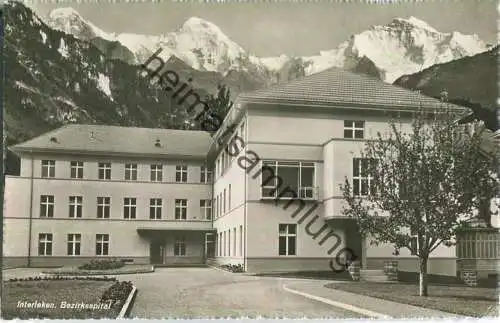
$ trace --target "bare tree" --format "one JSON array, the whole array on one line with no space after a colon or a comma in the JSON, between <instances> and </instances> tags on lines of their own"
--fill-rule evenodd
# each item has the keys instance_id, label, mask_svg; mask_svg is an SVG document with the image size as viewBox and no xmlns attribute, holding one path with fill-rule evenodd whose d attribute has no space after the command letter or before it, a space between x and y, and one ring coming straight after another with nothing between
<instances>
[{"instance_id":1,"label":"bare tree","mask_svg":"<svg viewBox=\"0 0 500 323\"><path fill-rule=\"evenodd\" d=\"M421 111L414 115L410 131L403 131L401 126L391 121L389 133L383 135L378 133L374 141L368 141L362 154L364 167L371 178L365 182L351 184L347 178L342 188L346 206L342 213L356 219L363 235L368 234L378 242L393 244L397 253L402 248L407 248L419 258L419 294L426 297L428 293L427 264L430 255L439 245L454 246L457 231L469 225L473 219L475 210L483 209L485 199L489 200L498 194L498 185L495 173L496 158L485 158L480 146L483 127L477 123L468 125L456 125L456 116L448 110L438 113L425 113ZM354 185L360 185L360 189L363 196L354 196Z\"/></svg>"}]
</instances>

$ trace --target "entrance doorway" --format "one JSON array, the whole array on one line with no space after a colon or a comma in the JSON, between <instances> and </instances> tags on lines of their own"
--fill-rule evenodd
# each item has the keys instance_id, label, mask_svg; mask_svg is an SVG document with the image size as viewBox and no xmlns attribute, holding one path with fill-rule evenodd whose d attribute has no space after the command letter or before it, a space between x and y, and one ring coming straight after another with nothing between
<instances>
[{"instance_id":1,"label":"entrance doorway","mask_svg":"<svg viewBox=\"0 0 500 323\"><path fill-rule=\"evenodd\" d=\"M213 233L206 233L205 236L205 259L211 259L215 258L215 238Z\"/></svg>"},{"instance_id":2,"label":"entrance doorway","mask_svg":"<svg viewBox=\"0 0 500 323\"><path fill-rule=\"evenodd\" d=\"M164 264L165 244L166 243L162 240L157 240L155 239L150 242L150 263L153 264Z\"/></svg>"}]
</instances>

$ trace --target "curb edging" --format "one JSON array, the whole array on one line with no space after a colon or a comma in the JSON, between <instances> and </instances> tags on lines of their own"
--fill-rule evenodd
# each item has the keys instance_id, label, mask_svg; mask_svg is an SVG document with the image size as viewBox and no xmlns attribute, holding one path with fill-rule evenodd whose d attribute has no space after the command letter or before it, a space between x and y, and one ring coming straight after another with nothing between
<instances>
[{"instance_id":1,"label":"curb edging","mask_svg":"<svg viewBox=\"0 0 500 323\"><path fill-rule=\"evenodd\" d=\"M346 310L367 316L371 318L382 319L392 319L392 317L388 315L379 313L347 304L335 301L325 298L298 291L293 289L291 289L284 285L283 287L285 291L293 293L304 297L310 299L314 300L330 305Z\"/></svg>"},{"instance_id":2,"label":"curb edging","mask_svg":"<svg viewBox=\"0 0 500 323\"><path fill-rule=\"evenodd\" d=\"M131 308L133 299L137 292L137 289L133 284L132 289L128 296L126 301L122 307L122 308L116 319L123 319L127 315Z\"/></svg>"}]
</instances>

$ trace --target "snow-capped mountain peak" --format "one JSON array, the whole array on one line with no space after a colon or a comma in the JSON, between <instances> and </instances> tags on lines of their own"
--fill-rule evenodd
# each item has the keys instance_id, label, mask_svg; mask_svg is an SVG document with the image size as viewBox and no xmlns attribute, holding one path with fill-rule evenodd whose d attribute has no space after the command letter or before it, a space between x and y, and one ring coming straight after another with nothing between
<instances>
[{"instance_id":1,"label":"snow-capped mountain peak","mask_svg":"<svg viewBox=\"0 0 500 323\"><path fill-rule=\"evenodd\" d=\"M397 22L401 24L413 26L413 27L422 29L434 33L439 33L438 31L431 26L426 22L413 16L408 17L410 18L395 18L393 22Z\"/></svg>"},{"instance_id":2,"label":"snow-capped mountain peak","mask_svg":"<svg viewBox=\"0 0 500 323\"><path fill-rule=\"evenodd\" d=\"M46 23L53 28L75 36L75 37L87 40L97 37L100 37L107 40L113 40L114 35L103 31L92 23L81 16L76 10L71 7L65 7L52 10L49 14L46 20Z\"/></svg>"}]
</instances>

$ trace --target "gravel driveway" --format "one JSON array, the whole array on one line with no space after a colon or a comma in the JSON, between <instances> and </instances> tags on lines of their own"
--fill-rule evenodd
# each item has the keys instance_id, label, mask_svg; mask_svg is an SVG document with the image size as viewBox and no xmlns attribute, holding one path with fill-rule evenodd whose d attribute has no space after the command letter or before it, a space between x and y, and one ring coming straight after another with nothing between
<instances>
[{"instance_id":1,"label":"gravel driveway","mask_svg":"<svg viewBox=\"0 0 500 323\"><path fill-rule=\"evenodd\" d=\"M171 318L230 317L305 318L360 318L359 314L353 313L316 301L305 298L288 292L283 289L283 284L291 281L270 277L258 277L241 274L235 274L210 268L157 268L155 273L131 275L120 275L119 280L131 280L138 288L138 293L130 317L147 318Z\"/></svg>"}]
</instances>

